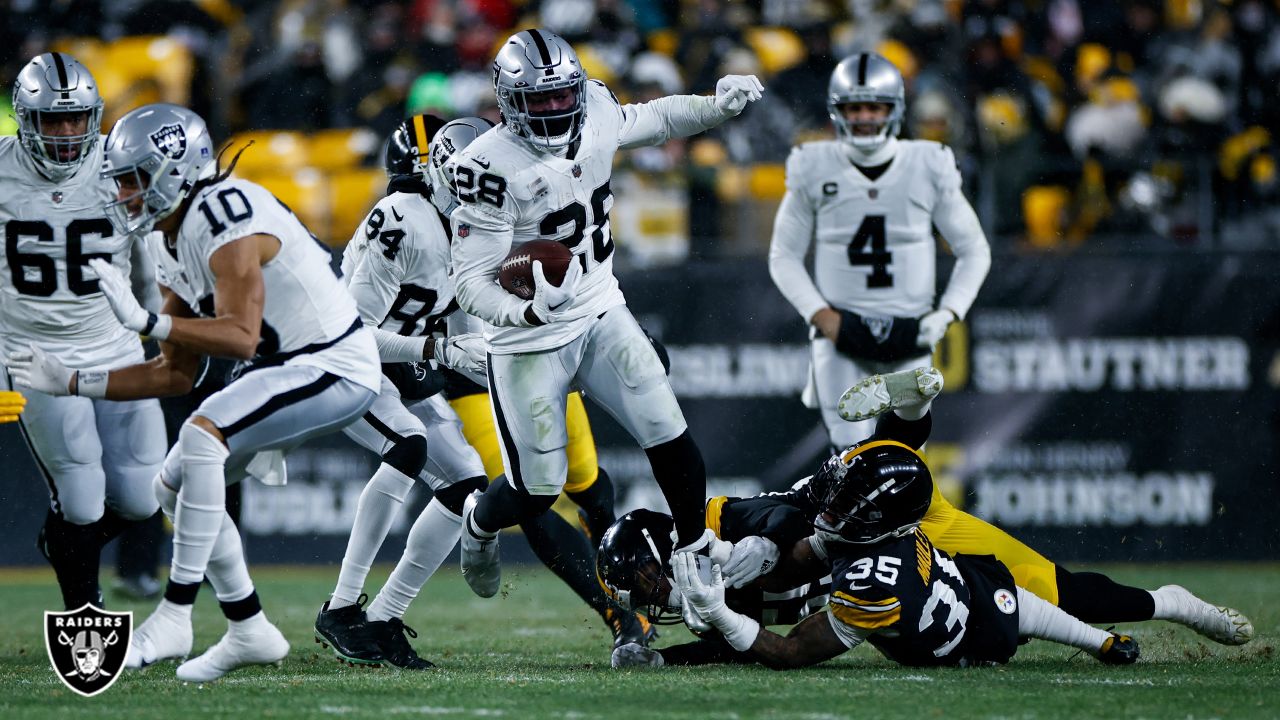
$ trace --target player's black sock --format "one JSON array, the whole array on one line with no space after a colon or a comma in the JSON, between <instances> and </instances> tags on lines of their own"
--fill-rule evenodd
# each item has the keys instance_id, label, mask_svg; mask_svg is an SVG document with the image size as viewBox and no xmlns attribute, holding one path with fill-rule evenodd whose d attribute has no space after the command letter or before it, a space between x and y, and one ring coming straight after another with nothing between
<instances>
[{"instance_id":1,"label":"player's black sock","mask_svg":"<svg viewBox=\"0 0 1280 720\"><path fill-rule=\"evenodd\" d=\"M1119 584L1103 574L1091 572L1071 572L1058 565L1056 571L1059 598L1058 607L1086 623L1110 623L1143 621L1152 619L1155 611L1154 599L1147 590Z\"/></svg>"},{"instance_id":2,"label":"player's black sock","mask_svg":"<svg viewBox=\"0 0 1280 720\"><path fill-rule=\"evenodd\" d=\"M677 548L691 544L701 537L705 528L706 474L702 455L687 429L675 439L650 448L646 450L655 478L671 509L678 535Z\"/></svg>"},{"instance_id":3,"label":"player's black sock","mask_svg":"<svg viewBox=\"0 0 1280 720\"><path fill-rule=\"evenodd\" d=\"M474 512L473 519L482 531L496 532L502 529L520 524L524 520L538 516L553 505L559 495L532 495L518 491L504 478L500 478L489 485Z\"/></svg>"},{"instance_id":4,"label":"player's black sock","mask_svg":"<svg viewBox=\"0 0 1280 720\"><path fill-rule=\"evenodd\" d=\"M172 580L168 580L164 595L164 599L176 604L183 605L193 605L196 599L201 583L178 583Z\"/></svg>"},{"instance_id":5,"label":"player's black sock","mask_svg":"<svg viewBox=\"0 0 1280 720\"><path fill-rule=\"evenodd\" d=\"M120 532L117 553L116 570L121 577L156 576L164 539L164 528L162 512L158 511L152 517L130 523Z\"/></svg>"},{"instance_id":6,"label":"player's black sock","mask_svg":"<svg viewBox=\"0 0 1280 720\"><path fill-rule=\"evenodd\" d=\"M525 520L520 525L531 547L540 560L593 609L603 617L610 604L609 599L596 577L594 569L594 554L584 535L553 511L548 510L539 516Z\"/></svg>"},{"instance_id":7,"label":"player's black sock","mask_svg":"<svg viewBox=\"0 0 1280 720\"><path fill-rule=\"evenodd\" d=\"M66 610L77 609L87 603L101 603L98 580L101 545L100 540L101 529L98 522L82 525L71 524L59 514L50 509L42 533L43 550L55 571Z\"/></svg>"},{"instance_id":8,"label":"player's black sock","mask_svg":"<svg viewBox=\"0 0 1280 720\"><path fill-rule=\"evenodd\" d=\"M881 415L877 422L875 431L871 439L893 440L917 449L924 445L930 435L932 427L932 412L928 411L923 418L916 420L907 420L899 416L894 412L889 412Z\"/></svg>"},{"instance_id":9,"label":"player's black sock","mask_svg":"<svg viewBox=\"0 0 1280 720\"><path fill-rule=\"evenodd\" d=\"M256 590L253 590L249 595L242 599L234 601L220 601L220 606L225 617L230 621L241 621L250 618L263 610Z\"/></svg>"},{"instance_id":10,"label":"player's black sock","mask_svg":"<svg viewBox=\"0 0 1280 720\"><path fill-rule=\"evenodd\" d=\"M599 468L597 480L582 492L565 493L585 513L587 526L593 544L598 542L603 534L616 520L616 514L614 509L615 497L614 487L610 477L603 468Z\"/></svg>"},{"instance_id":11,"label":"player's black sock","mask_svg":"<svg viewBox=\"0 0 1280 720\"><path fill-rule=\"evenodd\" d=\"M120 515L107 506L104 510L103 517L95 523L99 530L100 546L104 546L119 535L133 522Z\"/></svg>"}]
</instances>

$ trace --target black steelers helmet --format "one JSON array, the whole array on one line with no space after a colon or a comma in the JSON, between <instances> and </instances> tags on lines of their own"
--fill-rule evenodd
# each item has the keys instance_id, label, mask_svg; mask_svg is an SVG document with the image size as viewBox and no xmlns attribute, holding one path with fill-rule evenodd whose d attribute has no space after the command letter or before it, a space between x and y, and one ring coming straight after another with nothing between
<instances>
[{"instance_id":1,"label":"black steelers helmet","mask_svg":"<svg viewBox=\"0 0 1280 720\"><path fill-rule=\"evenodd\" d=\"M389 177L414 176L423 181L427 180L426 172L429 165L429 145L436 132L445 124L444 120L432 114L419 114L407 118L398 125L389 137L386 148L384 162L386 171Z\"/></svg>"},{"instance_id":2,"label":"black steelers helmet","mask_svg":"<svg viewBox=\"0 0 1280 720\"><path fill-rule=\"evenodd\" d=\"M917 451L899 442L888 440L875 440L858 444L829 459L810 483L810 492L816 500L817 514L813 524L818 530L838 536L849 543L872 544L909 533L919 525L932 499L933 482L929 469Z\"/></svg>"},{"instance_id":3,"label":"black steelers helmet","mask_svg":"<svg viewBox=\"0 0 1280 720\"><path fill-rule=\"evenodd\" d=\"M671 593L670 560L673 549L672 533L674 529L674 520L668 515L650 510L638 509L626 514L615 522L603 535L597 552L596 567L599 581L609 595L626 609L645 611L654 624L674 624L682 622L679 613L669 616L665 602Z\"/></svg>"}]
</instances>

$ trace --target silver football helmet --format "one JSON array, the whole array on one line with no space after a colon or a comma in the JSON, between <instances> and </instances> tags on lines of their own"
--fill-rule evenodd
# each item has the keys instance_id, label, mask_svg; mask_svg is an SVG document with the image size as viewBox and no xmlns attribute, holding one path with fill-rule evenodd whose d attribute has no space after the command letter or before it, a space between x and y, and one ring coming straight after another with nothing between
<instances>
[{"instance_id":1,"label":"silver football helmet","mask_svg":"<svg viewBox=\"0 0 1280 720\"><path fill-rule=\"evenodd\" d=\"M448 215L458 204L457 193L454 176L456 164L451 161L456 154L494 126L491 121L480 117L464 117L452 121L444 125L436 134L430 144L429 162L427 169L427 180L432 189L432 202L442 214Z\"/></svg>"},{"instance_id":2,"label":"silver football helmet","mask_svg":"<svg viewBox=\"0 0 1280 720\"><path fill-rule=\"evenodd\" d=\"M840 139L867 153L874 152L899 133L905 112L905 85L901 73L889 60L875 53L857 53L841 61L833 71L829 81L827 97L828 113ZM848 121L840 110L840 106L849 103L883 103L891 106L888 118L870 135L861 135L854 132L854 123Z\"/></svg>"},{"instance_id":3,"label":"silver football helmet","mask_svg":"<svg viewBox=\"0 0 1280 720\"><path fill-rule=\"evenodd\" d=\"M586 114L585 96L587 75L572 47L558 35L545 30L529 29L511 36L499 52L493 64L495 92L504 123L519 136L532 143L547 148L557 148L567 146L577 139L581 132ZM529 111L529 101L533 95L567 89L573 93L571 105L553 110Z\"/></svg>"},{"instance_id":4,"label":"silver football helmet","mask_svg":"<svg viewBox=\"0 0 1280 720\"><path fill-rule=\"evenodd\" d=\"M104 207L108 217L119 234L150 231L156 222L172 214L189 194L198 180L213 177L216 172L214 149L205 121L192 111L173 104L152 104L133 110L121 118L110 131L105 142L102 178L116 180L117 187L136 187L137 192L109 203Z\"/></svg>"},{"instance_id":5,"label":"silver football helmet","mask_svg":"<svg viewBox=\"0 0 1280 720\"><path fill-rule=\"evenodd\" d=\"M31 156L42 173L52 180L59 181L73 175L88 156L99 138L104 104L97 83L86 67L68 55L49 51L35 57L22 69L14 83L12 102L19 128L18 134L22 148ZM85 114L87 120L84 132L72 135L51 134L47 126L54 115Z\"/></svg>"}]
</instances>

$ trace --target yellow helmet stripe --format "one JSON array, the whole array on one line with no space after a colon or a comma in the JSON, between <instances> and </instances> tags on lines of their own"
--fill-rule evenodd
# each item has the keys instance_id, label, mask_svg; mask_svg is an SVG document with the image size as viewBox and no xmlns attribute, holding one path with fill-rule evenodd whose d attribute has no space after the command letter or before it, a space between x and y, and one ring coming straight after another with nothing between
<instances>
[{"instance_id":1,"label":"yellow helmet stripe","mask_svg":"<svg viewBox=\"0 0 1280 720\"><path fill-rule=\"evenodd\" d=\"M412 124L414 133L415 143L420 157L428 154L428 141L425 126L425 119L423 115L419 114L412 117Z\"/></svg>"},{"instance_id":2,"label":"yellow helmet stripe","mask_svg":"<svg viewBox=\"0 0 1280 720\"><path fill-rule=\"evenodd\" d=\"M923 461L924 459L917 450L903 443L892 440L878 440L859 445L848 449L842 456L842 461L847 465L851 464L854 458L866 451L874 448L890 446L904 448L917 456Z\"/></svg>"}]
</instances>

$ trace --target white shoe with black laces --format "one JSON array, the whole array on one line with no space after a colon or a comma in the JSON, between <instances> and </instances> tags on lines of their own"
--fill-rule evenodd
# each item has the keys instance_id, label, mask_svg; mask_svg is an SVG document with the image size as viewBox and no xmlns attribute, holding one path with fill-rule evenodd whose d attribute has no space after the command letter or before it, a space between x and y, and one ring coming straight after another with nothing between
<instances>
[{"instance_id":1,"label":"white shoe with black laces","mask_svg":"<svg viewBox=\"0 0 1280 720\"><path fill-rule=\"evenodd\" d=\"M837 403L837 412L847 422L856 422L874 418L890 410L929 402L940 393L943 387L943 377L938 369L931 367L922 367L881 375L873 375L856 383L843 393Z\"/></svg>"}]
</instances>

